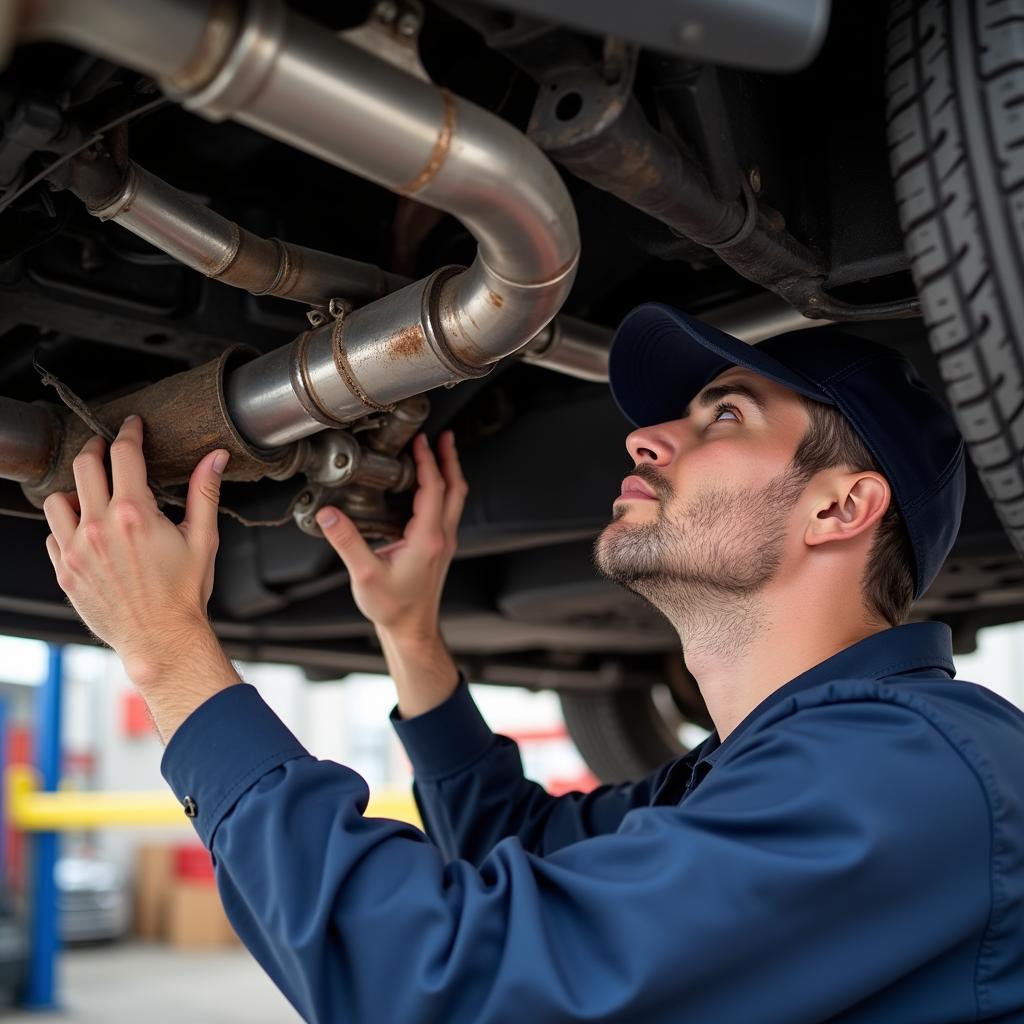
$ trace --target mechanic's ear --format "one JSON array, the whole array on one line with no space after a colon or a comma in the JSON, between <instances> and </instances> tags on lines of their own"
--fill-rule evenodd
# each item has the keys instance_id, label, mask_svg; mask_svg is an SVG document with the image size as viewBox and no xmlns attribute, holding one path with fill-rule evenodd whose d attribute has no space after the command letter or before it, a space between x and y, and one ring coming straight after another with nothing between
<instances>
[{"instance_id":1,"label":"mechanic's ear","mask_svg":"<svg viewBox=\"0 0 1024 1024\"><path fill-rule=\"evenodd\" d=\"M226 450L219 449L207 454L196 466L191 474L186 501L186 514L181 526L190 540L203 541L214 543L218 538L218 513L222 473L230 456Z\"/></svg>"},{"instance_id":2,"label":"mechanic's ear","mask_svg":"<svg viewBox=\"0 0 1024 1024\"><path fill-rule=\"evenodd\" d=\"M818 500L811 507L811 518L804 535L805 544L814 545L830 541L848 539L862 534L882 518L891 500L891 490L885 478L875 472L866 471L858 473L848 473L836 476L823 486Z\"/></svg>"}]
</instances>

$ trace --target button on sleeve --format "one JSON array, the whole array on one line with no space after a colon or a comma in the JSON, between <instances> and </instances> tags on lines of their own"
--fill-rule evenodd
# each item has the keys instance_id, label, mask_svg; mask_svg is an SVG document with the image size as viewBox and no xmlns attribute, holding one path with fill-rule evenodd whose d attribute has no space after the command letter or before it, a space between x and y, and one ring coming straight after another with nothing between
<instances>
[{"instance_id":1,"label":"button on sleeve","mask_svg":"<svg viewBox=\"0 0 1024 1024\"><path fill-rule=\"evenodd\" d=\"M312 756L264 701L255 687L247 683L239 683L214 694L194 711L173 734L164 751L160 766L162 775L178 798L204 844L210 848L218 824L242 794L264 774L290 758Z\"/></svg>"}]
</instances>

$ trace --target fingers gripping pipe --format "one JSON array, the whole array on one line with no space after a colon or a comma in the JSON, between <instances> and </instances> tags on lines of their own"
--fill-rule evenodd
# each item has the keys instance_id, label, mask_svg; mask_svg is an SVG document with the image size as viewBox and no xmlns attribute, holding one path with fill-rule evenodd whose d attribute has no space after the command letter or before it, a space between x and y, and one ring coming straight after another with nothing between
<instances>
[{"instance_id":1,"label":"fingers gripping pipe","mask_svg":"<svg viewBox=\"0 0 1024 1024\"><path fill-rule=\"evenodd\" d=\"M353 420L414 394L486 373L493 363L529 342L557 314L575 278L580 238L573 204L555 168L531 141L499 117L382 61L270 0L252 0L244 10L224 0L142 0L128 5L112 0L31 0L22 7L20 38L66 41L157 78L167 94L211 120L230 118L460 219L480 244L470 268L446 268L301 336L292 344L244 364L226 380L226 401L237 430L251 443L268 449Z\"/></svg>"}]
</instances>

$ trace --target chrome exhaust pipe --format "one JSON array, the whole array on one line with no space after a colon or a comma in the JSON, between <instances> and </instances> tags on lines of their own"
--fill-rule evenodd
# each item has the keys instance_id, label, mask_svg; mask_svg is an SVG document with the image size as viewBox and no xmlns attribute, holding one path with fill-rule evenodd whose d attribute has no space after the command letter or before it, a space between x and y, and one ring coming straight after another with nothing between
<instances>
[{"instance_id":1,"label":"chrome exhaust pipe","mask_svg":"<svg viewBox=\"0 0 1024 1024\"><path fill-rule=\"evenodd\" d=\"M712 325L750 344L755 344L780 334L826 326L836 322L827 318L809 318L773 293L766 292L749 298L739 300L698 315Z\"/></svg>"},{"instance_id":2,"label":"chrome exhaust pipe","mask_svg":"<svg viewBox=\"0 0 1024 1024\"><path fill-rule=\"evenodd\" d=\"M331 300L343 299L358 307L412 283L407 277L387 272L375 265L313 250L284 241L256 236L129 160L121 169L107 153L89 152L72 161L69 190L82 200L88 212L102 221L113 221L206 277L260 295L272 295L328 310ZM608 351L612 330L559 314L517 353L525 361L584 380L607 381ZM787 306L793 316L804 318Z\"/></svg>"},{"instance_id":3,"label":"chrome exhaust pipe","mask_svg":"<svg viewBox=\"0 0 1024 1024\"><path fill-rule=\"evenodd\" d=\"M447 268L297 338L294 343L240 366L226 382L226 402L237 429L251 444L269 449L394 406L402 398L487 373L494 361L519 350L553 319L572 286L580 253L575 208L553 164L521 133L495 115L380 60L270 0L253 0L241 15L237 5L218 0L145 0L127 5L115 0L32 0L22 7L19 38L67 42L157 78L165 91L184 106L214 121L229 118L459 218L480 244L470 268Z\"/></svg>"},{"instance_id":4,"label":"chrome exhaust pipe","mask_svg":"<svg viewBox=\"0 0 1024 1024\"><path fill-rule=\"evenodd\" d=\"M613 329L591 323L561 314L551 322L521 350L520 356L523 361L579 379L595 382L607 382L610 343L614 334Z\"/></svg>"},{"instance_id":5,"label":"chrome exhaust pipe","mask_svg":"<svg viewBox=\"0 0 1024 1024\"><path fill-rule=\"evenodd\" d=\"M614 330L561 314L541 331L519 354L524 361L588 381L608 382L609 351ZM835 322L827 319L809 319L773 293L765 293L733 302L698 314L700 318L749 344L754 344L783 333L825 326Z\"/></svg>"},{"instance_id":6,"label":"chrome exhaust pipe","mask_svg":"<svg viewBox=\"0 0 1024 1024\"><path fill-rule=\"evenodd\" d=\"M121 168L106 153L88 152L72 160L69 190L82 200L90 214L103 221L111 220L205 276L259 295L270 295L326 309L332 299L341 297L361 303L375 300L408 283L408 279L387 273L376 266L279 240L260 237L225 218L131 161Z\"/></svg>"}]
</instances>

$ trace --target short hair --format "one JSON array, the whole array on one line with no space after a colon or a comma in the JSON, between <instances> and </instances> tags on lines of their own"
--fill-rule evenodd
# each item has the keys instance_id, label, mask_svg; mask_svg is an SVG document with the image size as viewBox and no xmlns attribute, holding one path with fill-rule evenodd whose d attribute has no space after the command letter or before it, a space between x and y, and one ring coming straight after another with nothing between
<instances>
[{"instance_id":1,"label":"short hair","mask_svg":"<svg viewBox=\"0 0 1024 1024\"><path fill-rule=\"evenodd\" d=\"M915 585L913 552L906 526L893 495L886 511L876 525L876 532L861 579L862 598L871 618L895 627L906 621L914 598ZM884 475L870 451L843 414L836 408L795 392L808 412L810 424L790 463L797 477L803 484L823 469L844 467L852 471L871 470Z\"/></svg>"}]
</instances>

